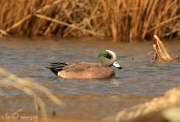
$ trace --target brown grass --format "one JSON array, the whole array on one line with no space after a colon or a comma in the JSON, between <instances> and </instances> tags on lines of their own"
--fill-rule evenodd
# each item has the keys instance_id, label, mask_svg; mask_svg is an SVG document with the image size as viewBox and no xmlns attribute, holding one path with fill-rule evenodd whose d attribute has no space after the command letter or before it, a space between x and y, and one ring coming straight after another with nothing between
<instances>
[{"instance_id":1,"label":"brown grass","mask_svg":"<svg viewBox=\"0 0 180 122\"><path fill-rule=\"evenodd\" d=\"M105 122L149 122L153 121L158 122L168 122L166 121L154 121L157 119L152 117L156 117L160 118L160 120L162 119L161 116L167 120L171 118L171 122L175 122L175 119L177 122L177 119L180 120L180 86L176 88L174 88L172 89L167 92L166 93L164 96L160 97L153 98L151 101L140 104L129 108L126 108L119 112L117 115L109 117L103 119L104 121ZM150 114L156 114L149 118L146 116ZM143 117L147 119L143 120Z\"/></svg>"},{"instance_id":2,"label":"brown grass","mask_svg":"<svg viewBox=\"0 0 180 122\"><path fill-rule=\"evenodd\" d=\"M16 1L8 0L0 0L0 36L12 35L33 37L40 36L47 36L70 37L93 36L106 39L111 39L114 41L132 41L135 39L151 39L155 33L161 37L159 38L169 37L167 38L178 37L180 34L179 24L180 14L180 4L179 0L116 0L50 0L20 0Z\"/></svg>"},{"instance_id":3,"label":"brown grass","mask_svg":"<svg viewBox=\"0 0 180 122\"><path fill-rule=\"evenodd\" d=\"M164 45L162 41L159 39L157 35L154 35L154 39L155 38L153 46L154 50L154 54L151 61L152 62L158 61L159 62L168 62L176 60L179 60L179 54L180 56L179 51L178 49L176 58L173 58L169 53L167 49ZM151 52L150 52L146 55L148 56Z\"/></svg>"},{"instance_id":4,"label":"brown grass","mask_svg":"<svg viewBox=\"0 0 180 122\"><path fill-rule=\"evenodd\" d=\"M2 68L0 68L0 78L1 76L0 82L0 86L7 85L9 85L9 87L13 87L18 89L33 97L34 99L34 103L36 111L37 110L40 108L42 115L42 116L46 117L47 116L45 103L44 102L43 100L36 92L36 90L40 90L41 91L53 102L58 105L61 106L63 105L63 102L55 96L52 94L51 93L47 88L39 84L35 83L34 82L32 79L22 79L11 73L7 71ZM37 89L35 90L33 89ZM20 111L22 111L21 109ZM15 113L17 113L16 111Z\"/></svg>"}]
</instances>

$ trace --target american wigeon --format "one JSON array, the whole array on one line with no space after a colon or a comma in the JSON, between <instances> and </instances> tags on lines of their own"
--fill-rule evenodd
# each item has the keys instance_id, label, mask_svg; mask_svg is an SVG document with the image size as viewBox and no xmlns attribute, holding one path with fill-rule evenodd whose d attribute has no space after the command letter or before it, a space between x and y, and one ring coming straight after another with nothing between
<instances>
[{"instance_id":1,"label":"american wigeon","mask_svg":"<svg viewBox=\"0 0 180 122\"><path fill-rule=\"evenodd\" d=\"M110 78L116 75L115 74L115 73L112 67L111 67L112 65L120 69L122 68L116 61L116 55L113 51L109 50L103 50L99 55L98 59L98 63L88 62L72 62L74 63L67 62L63 62L51 63L50 66L46 66L46 68L50 69L56 76L61 76L59 77L71 79L72 78L76 79L80 79L89 78L89 79L96 78Z\"/></svg>"}]
</instances>

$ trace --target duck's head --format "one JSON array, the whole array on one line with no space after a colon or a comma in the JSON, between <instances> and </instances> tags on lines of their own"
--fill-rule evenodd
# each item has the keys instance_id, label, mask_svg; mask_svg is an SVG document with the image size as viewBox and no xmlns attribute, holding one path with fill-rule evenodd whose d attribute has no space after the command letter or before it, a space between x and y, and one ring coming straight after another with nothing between
<instances>
[{"instance_id":1,"label":"duck's head","mask_svg":"<svg viewBox=\"0 0 180 122\"><path fill-rule=\"evenodd\" d=\"M116 61L116 55L113 51L109 50L104 50L100 52L98 60L98 65L101 66L112 66L112 65L117 68L122 69L122 68Z\"/></svg>"}]
</instances>

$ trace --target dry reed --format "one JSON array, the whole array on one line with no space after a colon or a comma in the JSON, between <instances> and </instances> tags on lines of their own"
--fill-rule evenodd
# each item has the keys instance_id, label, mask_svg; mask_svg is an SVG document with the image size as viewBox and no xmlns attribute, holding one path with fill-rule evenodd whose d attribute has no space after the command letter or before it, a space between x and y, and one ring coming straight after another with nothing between
<instances>
[{"instance_id":1,"label":"dry reed","mask_svg":"<svg viewBox=\"0 0 180 122\"><path fill-rule=\"evenodd\" d=\"M16 1L8 0L0 0L0 36L12 35L33 37L40 36L48 36L71 37L92 36L96 36L102 38L106 38L113 39L113 41L132 41L135 39L150 39L156 34L160 36L160 38L169 38L176 37L180 36L180 27L179 23L180 19L180 4L179 0L55 0L57 1L51 0L20 0Z\"/></svg>"},{"instance_id":2,"label":"dry reed","mask_svg":"<svg viewBox=\"0 0 180 122\"><path fill-rule=\"evenodd\" d=\"M45 103L44 102L42 98L35 92L35 89L44 92L47 97L56 104L60 106L64 105L63 104L63 102L55 96L52 94L51 93L47 88L39 84L35 83L34 83L32 79L22 79L11 73L7 71L2 68L0 68L0 74L1 78L0 82L0 86L6 85L10 85L8 86L16 88L26 93L34 98L34 102L35 108L37 111L39 107L41 111L43 117L47 116ZM17 111L22 111L22 109L21 109ZM18 113L16 112L12 114Z\"/></svg>"},{"instance_id":3,"label":"dry reed","mask_svg":"<svg viewBox=\"0 0 180 122\"><path fill-rule=\"evenodd\" d=\"M154 54L151 61L152 62L158 61L159 62L167 62L177 60L179 60L179 50L178 50L176 58L173 58L169 53L167 49L164 45L162 41L159 39L157 35L154 35L154 39L155 38L153 46L154 50ZM151 52L150 52L146 55L148 56Z\"/></svg>"},{"instance_id":4,"label":"dry reed","mask_svg":"<svg viewBox=\"0 0 180 122\"><path fill-rule=\"evenodd\" d=\"M126 108L119 112L117 115L109 117L102 119L106 122L130 122L128 121L134 122L131 120L135 120L137 118L142 117L151 113L155 113L161 111L163 111L174 106L180 106L180 85L178 88L174 88L168 91L164 96L160 97L153 98L151 101L140 104L129 108ZM180 119L180 109L178 109L178 113L174 113L179 115L175 117L178 117L176 118L174 117L173 119ZM150 120L149 121L147 120L149 122Z\"/></svg>"}]
</instances>

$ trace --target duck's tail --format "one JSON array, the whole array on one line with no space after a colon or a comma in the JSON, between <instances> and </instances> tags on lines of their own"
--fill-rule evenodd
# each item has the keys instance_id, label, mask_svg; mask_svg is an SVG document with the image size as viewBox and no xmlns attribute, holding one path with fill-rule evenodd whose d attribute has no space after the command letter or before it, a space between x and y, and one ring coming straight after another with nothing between
<instances>
[{"instance_id":1,"label":"duck's tail","mask_svg":"<svg viewBox=\"0 0 180 122\"><path fill-rule=\"evenodd\" d=\"M65 62L58 62L56 63L52 63L48 66L45 67L49 69L54 73L57 77L59 71L62 71L64 66L69 65Z\"/></svg>"}]
</instances>

